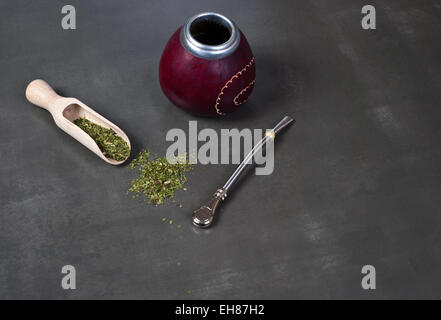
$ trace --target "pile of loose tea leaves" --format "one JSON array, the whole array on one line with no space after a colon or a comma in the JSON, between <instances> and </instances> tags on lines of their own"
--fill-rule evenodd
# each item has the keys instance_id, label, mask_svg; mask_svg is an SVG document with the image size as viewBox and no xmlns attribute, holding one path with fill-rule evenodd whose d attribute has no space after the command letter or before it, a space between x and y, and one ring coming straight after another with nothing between
<instances>
[{"instance_id":1,"label":"pile of loose tea leaves","mask_svg":"<svg viewBox=\"0 0 441 320\"><path fill-rule=\"evenodd\" d=\"M147 198L149 203L157 205L158 204L163 204L165 199L173 197L176 190L182 189L186 190L187 189L182 187L187 180L185 173L191 169L191 165L185 155L176 157L174 163L169 163L165 157L159 157L153 160L149 161L150 153L146 150L142 150L136 158L131 161L130 168L133 169L138 168L139 172L139 178L132 180L129 191L135 193L134 198L143 195Z\"/></svg>"},{"instance_id":2,"label":"pile of loose tea leaves","mask_svg":"<svg viewBox=\"0 0 441 320\"><path fill-rule=\"evenodd\" d=\"M104 155L108 158L118 161L123 161L129 156L130 152L128 144L124 140L124 139L116 134L114 130L102 127L83 117L81 117L73 121L75 125L79 127L94 139L100 149Z\"/></svg>"}]
</instances>

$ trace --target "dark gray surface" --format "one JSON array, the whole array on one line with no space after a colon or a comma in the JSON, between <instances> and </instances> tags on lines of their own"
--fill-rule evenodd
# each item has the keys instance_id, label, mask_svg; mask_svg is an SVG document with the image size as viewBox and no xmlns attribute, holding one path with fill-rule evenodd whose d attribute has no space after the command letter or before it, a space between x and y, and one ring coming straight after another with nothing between
<instances>
[{"instance_id":1,"label":"dark gray surface","mask_svg":"<svg viewBox=\"0 0 441 320\"><path fill-rule=\"evenodd\" d=\"M411 1L369 1L377 7L377 31L363 31L360 26L362 1L121 1L0 1L0 298L378 298L441 298L440 138L441 6L439 0ZM176 195L183 208L170 204L154 208L125 195L133 174L127 167L111 167L56 127L47 111L28 104L23 93L28 82L38 77L47 80L61 94L78 98L123 128L131 138L134 153L145 147L162 156L169 144L164 139L168 129L177 127L187 130L189 120L196 119L171 105L160 90L157 73L160 55L169 37L188 16L207 10L220 12L235 20L249 40L257 61L257 82L253 96L239 112L222 119L199 119L199 128L268 128L287 113L298 121L276 141L276 170L271 176L248 176L225 203L214 227L201 232L190 225L191 211L201 205L226 179L235 166L196 166L188 184L188 191ZM63 4L76 5L78 30L62 31L60 10ZM361 290L361 267L369 263L377 268L377 290L368 292ZM71 264L77 268L77 291L64 291L60 285L62 265ZM173 227L162 222L163 216L174 220Z\"/></svg>"}]
</instances>

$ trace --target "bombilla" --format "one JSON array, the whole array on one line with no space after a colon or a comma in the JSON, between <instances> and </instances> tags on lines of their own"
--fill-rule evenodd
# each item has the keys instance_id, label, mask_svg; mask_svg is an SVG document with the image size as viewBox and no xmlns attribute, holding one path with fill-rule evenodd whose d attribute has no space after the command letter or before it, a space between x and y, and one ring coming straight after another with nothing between
<instances>
[{"instance_id":1,"label":"bombilla","mask_svg":"<svg viewBox=\"0 0 441 320\"><path fill-rule=\"evenodd\" d=\"M194 212L192 216L193 224L198 227L203 228L209 227L212 223L215 211L221 200L223 200L227 197L227 193L230 189L232 185L236 182L246 166L257 152L270 140L273 140L280 131L291 123L295 121L294 119L286 115L273 129L267 130L264 136L252 149L245 157L241 163L222 187L218 189L210 200L203 206Z\"/></svg>"}]
</instances>

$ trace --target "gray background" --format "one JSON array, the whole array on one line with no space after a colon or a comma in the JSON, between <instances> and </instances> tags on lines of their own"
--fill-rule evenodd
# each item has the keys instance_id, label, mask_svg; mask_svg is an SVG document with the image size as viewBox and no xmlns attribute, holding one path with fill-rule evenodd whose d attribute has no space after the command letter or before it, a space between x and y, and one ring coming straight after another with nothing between
<instances>
[{"instance_id":1,"label":"gray background","mask_svg":"<svg viewBox=\"0 0 441 320\"><path fill-rule=\"evenodd\" d=\"M441 298L440 137L441 5L438 0L368 1L377 8L377 31L363 31L360 25L362 1L204 1L24 1L0 1L0 298L167 298L191 299L266 298ZM114 167L105 163L55 126L49 113L28 103L23 95L27 84L35 78L45 79L62 95L76 97L120 126L131 138L134 155L143 147L163 156L168 145L164 136L170 128L188 128L188 121L198 119L198 128L269 128L287 113L298 121L276 141L276 168L270 176L248 175L223 205L214 228L196 231L190 223L191 212L205 202L233 171L235 165L197 165L187 184L188 190L176 196L183 209L171 203L156 208L125 195L134 174L127 166ZM247 35L257 61L257 83L250 101L233 115L220 119L195 118L173 106L163 95L158 84L158 64L162 50L171 34L192 14L212 10L231 17ZM62 265L73 264L77 270L77 291L63 291L60 285ZM367 263L377 267L377 291L361 290L361 267ZM77 31L61 30L62 5L73 4L77 10ZM165 217L174 221L171 226L161 220Z\"/></svg>"}]
</instances>

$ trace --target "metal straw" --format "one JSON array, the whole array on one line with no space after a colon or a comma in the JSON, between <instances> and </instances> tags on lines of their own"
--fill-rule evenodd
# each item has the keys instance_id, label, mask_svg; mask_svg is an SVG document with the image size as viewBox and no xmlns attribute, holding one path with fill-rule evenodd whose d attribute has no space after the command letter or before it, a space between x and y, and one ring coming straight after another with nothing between
<instances>
[{"instance_id":1,"label":"metal straw","mask_svg":"<svg viewBox=\"0 0 441 320\"><path fill-rule=\"evenodd\" d=\"M266 131L265 135L252 149L245 157L241 163L226 182L223 187L218 189L210 201L206 204L194 212L192 216L193 224L198 227L205 228L210 226L213 220L215 211L221 200L225 199L230 188L237 180L247 165L254 156L269 140L274 139L278 132L296 120L286 115L273 129Z\"/></svg>"}]
</instances>

